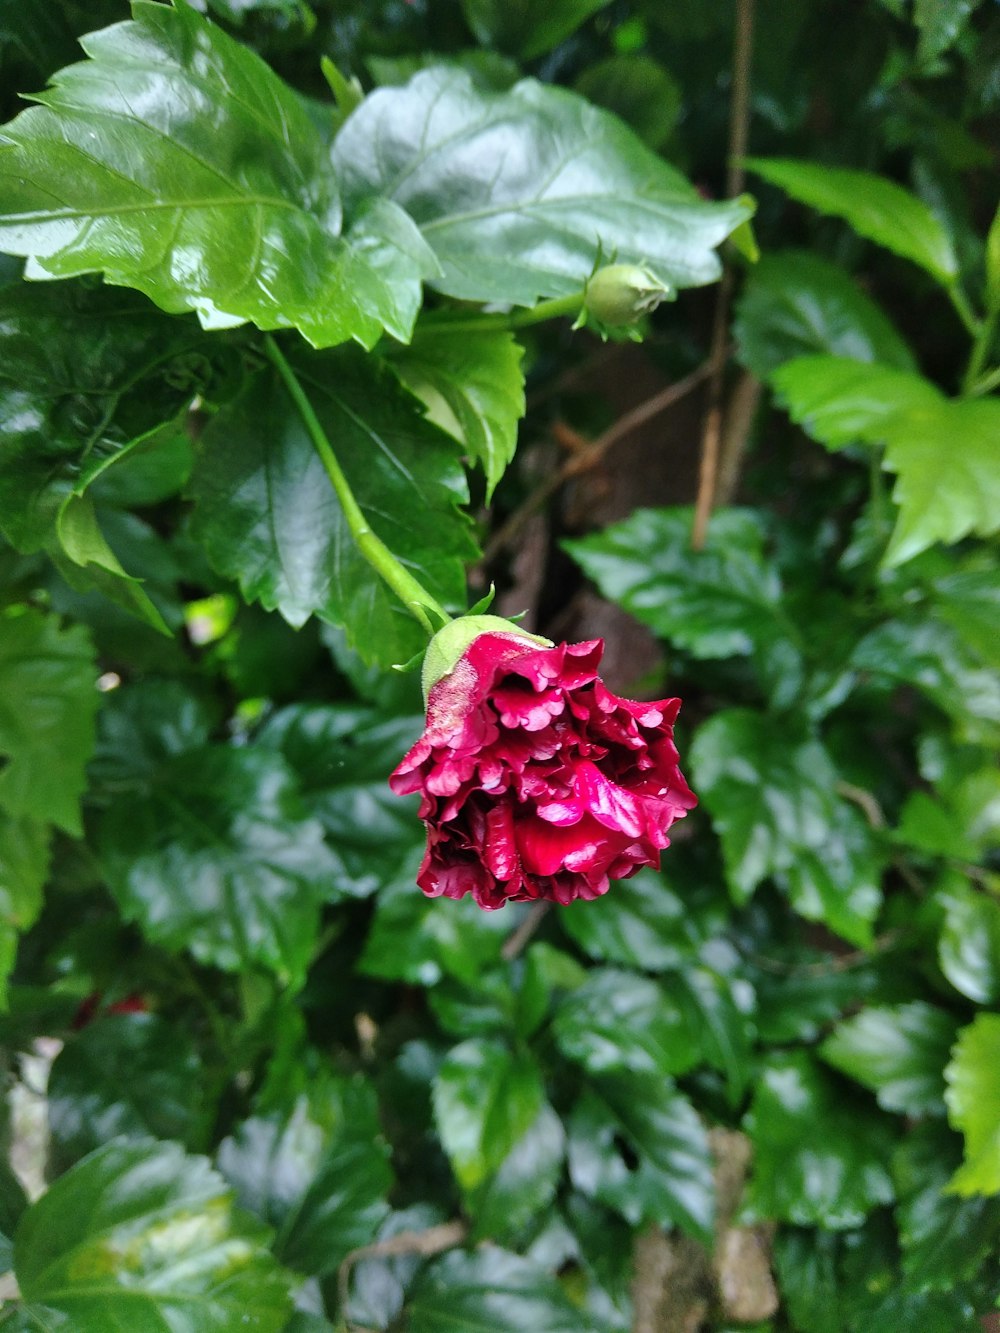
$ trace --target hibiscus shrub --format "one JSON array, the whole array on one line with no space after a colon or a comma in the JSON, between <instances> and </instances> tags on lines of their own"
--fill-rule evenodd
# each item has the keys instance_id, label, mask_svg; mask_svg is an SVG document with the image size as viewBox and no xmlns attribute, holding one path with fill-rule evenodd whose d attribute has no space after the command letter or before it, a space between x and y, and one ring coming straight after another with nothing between
<instances>
[{"instance_id":1,"label":"hibiscus shrub","mask_svg":"<svg viewBox=\"0 0 1000 1333\"><path fill-rule=\"evenodd\" d=\"M1000 21L995 5L662 0L134 0L0 2L0 1032L4 1086L0 1175L0 1325L7 1330L337 1331L977 1333L1000 1297L1000 575L1000 225L995 186L1000 104Z\"/></svg>"}]
</instances>

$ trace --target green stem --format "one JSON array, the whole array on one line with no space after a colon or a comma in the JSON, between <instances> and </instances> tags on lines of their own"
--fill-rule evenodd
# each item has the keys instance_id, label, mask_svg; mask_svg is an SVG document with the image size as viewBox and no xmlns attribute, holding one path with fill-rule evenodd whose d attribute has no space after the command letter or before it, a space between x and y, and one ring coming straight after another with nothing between
<instances>
[{"instance_id":1,"label":"green stem","mask_svg":"<svg viewBox=\"0 0 1000 1333\"><path fill-rule=\"evenodd\" d=\"M963 380L962 391L965 396L976 392L982 393L986 390L977 387L977 382L983 371L995 337L999 312L993 312L982 321L975 339Z\"/></svg>"},{"instance_id":2,"label":"green stem","mask_svg":"<svg viewBox=\"0 0 1000 1333\"><path fill-rule=\"evenodd\" d=\"M353 539L364 557L431 636L436 630L426 612L431 612L445 624L452 619L439 603L399 561L372 530L353 493L326 434L297 376L271 335L264 334L264 343L267 354L279 373L297 409L333 487Z\"/></svg>"},{"instance_id":3,"label":"green stem","mask_svg":"<svg viewBox=\"0 0 1000 1333\"><path fill-rule=\"evenodd\" d=\"M998 366L976 383L972 384L968 391L968 396L980 396L988 393L1000 385L1000 366Z\"/></svg>"},{"instance_id":4,"label":"green stem","mask_svg":"<svg viewBox=\"0 0 1000 1333\"><path fill-rule=\"evenodd\" d=\"M453 332L506 331L534 325L554 318L576 316L582 307L584 294L582 290L569 296L544 301L528 309L507 313L486 314L470 317L465 317L447 312L433 312L424 318L419 327L428 331Z\"/></svg>"},{"instance_id":5,"label":"green stem","mask_svg":"<svg viewBox=\"0 0 1000 1333\"><path fill-rule=\"evenodd\" d=\"M976 316L964 292L956 281L946 288L949 298L963 325L972 338L977 339L981 334L983 322Z\"/></svg>"}]
</instances>

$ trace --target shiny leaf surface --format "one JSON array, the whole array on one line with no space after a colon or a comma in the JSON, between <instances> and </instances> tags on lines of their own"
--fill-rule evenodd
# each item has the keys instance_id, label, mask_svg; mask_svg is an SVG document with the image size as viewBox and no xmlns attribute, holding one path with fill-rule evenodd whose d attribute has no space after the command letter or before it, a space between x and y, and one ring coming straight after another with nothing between
<instances>
[{"instance_id":1,"label":"shiny leaf surface","mask_svg":"<svg viewBox=\"0 0 1000 1333\"><path fill-rule=\"evenodd\" d=\"M984 1194L991 1195L1000 1194L1000 1015L980 1012L973 1022L960 1032L951 1061L944 1072L947 1085L945 1095L950 1123L965 1136L965 1160L952 1179L948 1188L962 1195Z\"/></svg>"},{"instance_id":2,"label":"shiny leaf surface","mask_svg":"<svg viewBox=\"0 0 1000 1333\"><path fill-rule=\"evenodd\" d=\"M827 1063L874 1091L880 1106L887 1110L915 1116L943 1114L944 1069L957 1027L957 1021L942 1010L920 1001L891 1007L872 1006L840 1024L823 1043L819 1053Z\"/></svg>"}]
</instances>

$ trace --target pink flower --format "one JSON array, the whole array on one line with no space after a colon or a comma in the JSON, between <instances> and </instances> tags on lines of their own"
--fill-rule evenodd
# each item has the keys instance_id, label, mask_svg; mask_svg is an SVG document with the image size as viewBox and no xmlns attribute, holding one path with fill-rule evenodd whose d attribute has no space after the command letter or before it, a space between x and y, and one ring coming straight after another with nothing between
<instances>
[{"instance_id":1,"label":"pink flower","mask_svg":"<svg viewBox=\"0 0 1000 1333\"><path fill-rule=\"evenodd\" d=\"M450 635L452 651L439 651L431 674L425 731L389 779L394 793L421 793L420 816L427 826L428 844L417 882L427 895L460 898L471 892L480 907L493 910L510 901L546 899L563 904L604 894L611 880L629 877L643 866L658 866L671 824L697 803L680 772L672 733L680 699L641 704L614 696L597 676L603 641L550 645L495 617L480 616L452 623L437 638ZM435 654L436 639L429 650L425 673Z\"/></svg>"}]
</instances>

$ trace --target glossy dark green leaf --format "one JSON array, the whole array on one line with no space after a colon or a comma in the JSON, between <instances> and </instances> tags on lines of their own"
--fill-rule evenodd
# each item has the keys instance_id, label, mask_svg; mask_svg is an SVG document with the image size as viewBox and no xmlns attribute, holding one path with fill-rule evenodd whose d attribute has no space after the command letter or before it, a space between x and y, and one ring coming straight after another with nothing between
<instances>
[{"instance_id":1,"label":"glossy dark green leaf","mask_svg":"<svg viewBox=\"0 0 1000 1333\"><path fill-rule=\"evenodd\" d=\"M570 904L559 913L560 926L593 959L654 971L676 966L695 952L699 932L683 899L669 888L660 875L644 868L633 878L615 883L608 893L589 903Z\"/></svg>"},{"instance_id":2,"label":"glossy dark green leaf","mask_svg":"<svg viewBox=\"0 0 1000 1333\"><path fill-rule=\"evenodd\" d=\"M517 1141L491 1178L466 1198L466 1206L475 1222L475 1234L485 1239L515 1241L528 1225L542 1214L554 1198L562 1173L566 1144L566 1137L562 1121L549 1104L544 1101L537 1117Z\"/></svg>"},{"instance_id":3,"label":"glossy dark green leaf","mask_svg":"<svg viewBox=\"0 0 1000 1333\"><path fill-rule=\"evenodd\" d=\"M887 621L866 635L857 645L850 664L882 684L912 686L925 695L954 720L960 736L988 741L996 738L1000 719L1000 682L995 671L985 667L950 627L926 618Z\"/></svg>"},{"instance_id":4,"label":"glossy dark green leaf","mask_svg":"<svg viewBox=\"0 0 1000 1333\"><path fill-rule=\"evenodd\" d=\"M367 1328L388 1328L401 1312L408 1289L425 1260L413 1251L399 1254L378 1254L360 1258L352 1265L349 1298L345 1314L349 1324ZM445 1214L433 1205L422 1203L390 1213L377 1231L376 1245L406 1233L420 1233L446 1221Z\"/></svg>"},{"instance_id":5,"label":"glossy dark green leaf","mask_svg":"<svg viewBox=\"0 0 1000 1333\"><path fill-rule=\"evenodd\" d=\"M902 1249L902 1266L910 1285L917 1290L951 1290L957 1283L974 1278L984 1261L995 1255L1000 1239L1000 1199L979 1197L961 1198L944 1190L961 1159L960 1141L941 1124L926 1124L915 1127L896 1151L893 1167L898 1197L896 1215Z\"/></svg>"},{"instance_id":6,"label":"glossy dark green leaf","mask_svg":"<svg viewBox=\"0 0 1000 1333\"><path fill-rule=\"evenodd\" d=\"M868 172L833 167L824 163L775 158L770 159L750 158L747 165L755 174L784 190L794 198L823 212L843 218L861 235L920 265L939 282L947 286L955 282L958 271L958 262L950 239L940 221L920 199L892 181Z\"/></svg>"},{"instance_id":7,"label":"glossy dark green leaf","mask_svg":"<svg viewBox=\"0 0 1000 1333\"><path fill-rule=\"evenodd\" d=\"M13 1247L12 1238L20 1217L28 1207L28 1200L20 1180L12 1171L5 1158L0 1158L0 1275L5 1274L13 1268Z\"/></svg>"},{"instance_id":8,"label":"glossy dark green leaf","mask_svg":"<svg viewBox=\"0 0 1000 1333\"><path fill-rule=\"evenodd\" d=\"M709 811L721 839L730 889L737 901L745 901L765 878L772 875L785 887L796 910L809 919L824 921L832 930L855 943L866 944L871 938L871 923L879 910L881 857L860 814L836 796L837 772L820 741L788 734L790 729L764 714L740 708L721 711L700 728L691 751L695 788Z\"/></svg>"},{"instance_id":9,"label":"glossy dark green leaf","mask_svg":"<svg viewBox=\"0 0 1000 1333\"><path fill-rule=\"evenodd\" d=\"M410 346L389 349L391 363L408 389L424 403L428 417L462 444L470 458L483 466L487 482L487 503L516 450L519 421L525 412L524 375L521 367L523 349L510 331L452 332L429 325L418 328Z\"/></svg>"},{"instance_id":10,"label":"glossy dark green leaf","mask_svg":"<svg viewBox=\"0 0 1000 1333\"><path fill-rule=\"evenodd\" d=\"M569 1171L574 1186L586 1195L607 1204L634 1226L651 1221L665 1227L678 1226L707 1245L711 1243L714 1208L712 1165L705 1131L691 1103L674 1089L670 1080L660 1075L610 1074L594 1080L572 1112L569 1124Z\"/></svg>"},{"instance_id":11,"label":"glossy dark green leaf","mask_svg":"<svg viewBox=\"0 0 1000 1333\"><path fill-rule=\"evenodd\" d=\"M496 46L525 60L532 59L558 45L589 17L607 5L610 0L555 0L541 8L530 0L462 0L462 9L476 39L484 46Z\"/></svg>"},{"instance_id":12,"label":"glossy dark green leaf","mask_svg":"<svg viewBox=\"0 0 1000 1333\"><path fill-rule=\"evenodd\" d=\"M322 463L281 381L266 370L253 377L237 400L216 415L202 437L204 448L192 483L196 504L196 531L217 569L239 581L245 596L281 613L290 624L300 627L312 613L346 629L349 643L367 660L389 665L408 661L427 639L357 549ZM477 555L467 519L458 508L469 497L456 443L423 418L415 401L401 388L392 373L371 359L342 352L325 356L298 354L294 365L371 528L444 605L465 605L464 563Z\"/></svg>"},{"instance_id":13,"label":"glossy dark green leaf","mask_svg":"<svg viewBox=\"0 0 1000 1333\"><path fill-rule=\"evenodd\" d=\"M607 967L591 972L586 982L563 1000L556 1013L553 1028L557 1044L564 1055L595 1075L625 1070L643 1074L667 1076L688 1071L698 1063L700 1052L697 1033L692 1031L666 986L629 972Z\"/></svg>"},{"instance_id":14,"label":"glossy dark green leaf","mask_svg":"<svg viewBox=\"0 0 1000 1333\"><path fill-rule=\"evenodd\" d=\"M879 1105L885 1109L913 1116L944 1115L944 1067L957 1030L957 1021L943 1010L921 1001L914 1001L908 1004L887 1007L871 1006L841 1023L823 1043L819 1052L827 1063L875 1092Z\"/></svg>"},{"instance_id":15,"label":"glossy dark green leaf","mask_svg":"<svg viewBox=\"0 0 1000 1333\"><path fill-rule=\"evenodd\" d=\"M61 1169L117 1137L175 1139L194 1146L206 1092L206 1075L190 1038L183 1027L150 1013L101 1015L69 1039L53 1064L48 1083L48 1106L54 1158Z\"/></svg>"},{"instance_id":16,"label":"glossy dark green leaf","mask_svg":"<svg viewBox=\"0 0 1000 1333\"><path fill-rule=\"evenodd\" d=\"M444 1329L460 1329L465 1333L563 1333L597 1333L597 1326L570 1302L557 1279L533 1263L492 1245L473 1252L454 1251L431 1262L414 1285L408 1304L408 1333L444 1333Z\"/></svg>"},{"instance_id":17,"label":"glossy dark green leaf","mask_svg":"<svg viewBox=\"0 0 1000 1333\"><path fill-rule=\"evenodd\" d=\"M952 543L972 533L988 537L1000 523L1000 487L994 462L995 441L1000 431L1000 399L947 399L928 380L904 371L832 357L798 357L774 373L773 382L795 420L817 439L832 449L854 441L885 445L883 468L898 475L892 496L901 510L886 555L886 564L899 565L936 542Z\"/></svg>"},{"instance_id":18,"label":"glossy dark green leaf","mask_svg":"<svg viewBox=\"0 0 1000 1333\"><path fill-rule=\"evenodd\" d=\"M784 705L795 697L802 671L796 628L783 610L781 582L777 570L764 554L764 532L760 517L751 510L727 509L715 516L704 551L691 550L692 509L686 507L656 510L642 509L598 534L564 544L603 594L640 619L659 636L675 642L698 659L752 656L764 686Z\"/></svg>"},{"instance_id":19,"label":"glossy dark green leaf","mask_svg":"<svg viewBox=\"0 0 1000 1333\"><path fill-rule=\"evenodd\" d=\"M715 249L753 211L746 201L705 203L681 174L650 152L619 120L567 91L526 79L504 94L481 93L463 71L443 68L420 73L404 88L380 89L368 97L342 128L335 143L334 160L347 208L373 193L387 196L410 213L441 264L442 274L428 281L446 295L473 301L533 305L539 298L571 295L581 290L599 255L623 262L644 264L668 289L711 283L721 271Z\"/></svg>"},{"instance_id":20,"label":"glossy dark green leaf","mask_svg":"<svg viewBox=\"0 0 1000 1333\"><path fill-rule=\"evenodd\" d=\"M1000 618L1000 582L993 568L977 569L973 568L942 576L934 580L932 587L932 598L935 614L956 630L964 641L985 661L995 668L1000 668L1000 646L995 628Z\"/></svg>"},{"instance_id":21,"label":"glossy dark green leaf","mask_svg":"<svg viewBox=\"0 0 1000 1333\"><path fill-rule=\"evenodd\" d=\"M315 944L320 904L335 896L332 859L324 844L322 825L306 813L290 768L269 749L216 747L191 750L166 761L146 788L116 802L104 816L100 831L101 856L107 880L126 919L136 921L150 940L173 952L187 949L199 960L231 971L262 964L285 982L301 983Z\"/></svg>"},{"instance_id":22,"label":"glossy dark green leaf","mask_svg":"<svg viewBox=\"0 0 1000 1333\"><path fill-rule=\"evenodd\" d=\"M978 7L982 0L914 0L913 20L919 32L918 59L926 63L933 61L955 43L967 25L970 16Z\"/></svg>"},{"instance_id":23,"label":"glossy dark green leaf","mask_svg":"<svg viewBox=\"0 0 1000 1333\"><path fill-rule=\"evenodd\" d=\"M980 1012L971 1024L961 1030L945 1073L947 1088L945 1095L950 1123L965 1136L964 1162L949 1182L949 1189L961 1195L1000 1193L1000 1014Z\"/></svg>"},{"instance_id":24,"label":"glossy dark green leaf","mask_svg":"<svg viewBox=\"0 0 1000 1333\"><path fill-rule=\"evenodd\" d=\"M453 1048L444 1059L434 1080L433 1099L435 1120L440 1138L461 1187L467 1191L475 1189L499 1168L515 1145L535 1122L545 1101L540 1069L530 1057L513 1053L499 1040L473 1038Z\"/></svg>"},{"instance_id":25,"label":"glossy dark green leaf","mask_svg":"<svg viewBox=\"0 0 1000 1333\"><path fill-rule=\"evenodd\" d=\"M840 1233L819 1230L782 1228L776 1237L774 1249L774 1264L784 1304L787 1309L793 1328L803 1333L845 1333L849 1315L845 1308L838 1269L842 1240Z\"/></svg>"},{"instance_id":26,"label":"glossy dark green leaf","mask_svg":"<svg viewBox=\"0 0 1000 1333\"><path fill-rule=\"evenodd\" d=\"M178 679L148 678L131 682L106 696L99 715L96 753L88 771L95 786L106 785L117 791L132 785L143 785L153 778L163 763L171 758L207 744L217 721L212 704L202 690L197 691Z\"/></svg>"},{"instance_id":27,"label":"glossy dark green leaf","mask_svg":"<svg viewBox=\"0 0 1000 1333\"><path fill-rule=\"evenodd\" d=\"M677 1004L685 1018L689 1032L700 1053L700 1060L726 1075L729 1102L736 1104L742 1096L751 1075L751 1053L756 1033L752 1013L755 1003L753 991L747 982L726 977L708 966L689 966L666 976L663 988Z\"/></svg>"},{"instance_id":28,"label":"glossy dark green leaf","mask_svg":"<svg viewBox=\"0 0 1000 1333\"><path fill-rule=\"evenodd\" d=\"M651 56L641 53L630 53L611 56L587 66L575 82L575 90L592 101L619 116L652 148L659 149L670 136L676 125L683 107L683 90L665 67Z\"/></svg>"},{"instance_id":29,"label":"glossy dark green leaf","mask_svg":"<svg viewBox=\"0 0 1000 1333\"><path fill-rule=\"evenodd\" d=\"M230 1190L203 1157L186 1157L178 1145L148 1141L133 1143L114 1142L93 1153L60 1178L23 1216L15 1238L15 1269L20 1289L30 1311L35 1304L52 1307L75 1333L103 1333L120 1326L124 1308L130 1331L171 1329L171 1333L231 1333L236 1327L255 1333L280 1333L290 1316L289 1281L266 1248L267 1231L234 1210ZM42 1317L36 1326L62 1328Z\"/></svg>"},{"instance_id":30,"label":"glossy dark green leaf","mask_svg":"<svg viewBox=\"0 0 1000 1333\"><path fill-rule=\"evenodd\" d=\"M387 718L367 708L296 704L275 714L257 736L258 744L278 750L296 774L306 809L322 823L335 864L330 877L337 891L352 896L366 896L392 881L408 851L425 836L412 803L392 794L386 778L422 731L422 717Z\"/></svg>"},{"instance_id":31,"label":"glossy dark green leaf","mask_svg":"<svg viewBox=\"0 0 1000 1333\"><path fill-rule=\"evenodd\" d=\"M1000 1000L1000 902L990 895L975 888L959 873L953 872L947 875L937 889L936 900L944 910L944 918L938 943L938 960L945 977L961 994L979 1004L990 1004Z\"/></svg>"},{"instance_id":32,"label":"glossy dark green leaf","mask_svg":"<svg viewBox=\"0 0 1000 1333\"><path fill-rule=\"evenodd\" d=\"M892 1140L891 1124L881 1113L852 1104L842 1089L805 1052L773 1055L762 1072L745 1125L754 1145L754 1166L747 1202L755 1216L783 1220L799 1226L818 1224L834 1230L858 1226L872 1209L893 1201L893 1186L886 1165Z\"/></svg>"},{"instance_id":33,"label":"glossy dark green leaf","mask_svg":"<svg viewBox=\"0 0 1000 1333\"><path fill-rule=\"evenodd\" d=\"M81 833L79 799L85 788L84 767L94 747L94 718L100 697L96 688L97 671L89 636L81 625L62 628L59 619L34 610L0 614L0 808L10 816L54 823L72 835Z\"/></svg>"},{"instance_id":34,"label":"glossy dark green leaf","mask_svg":"<svg viewBox=\"0 0 1000 1333\"><path fill-rule=\"evenodd\" d=\"M333 1274L348 1251L370 1243L389 1210L386 1196L392 1183L387 1148L381 1137L376 1098L370 1085L361 1079L330 1079L285 1109L245 1120L219 1148L218 1167L235 1188L239 1202L276 1228L275 1253L285 1263L305 1274Z\"/></svg>"},{"instance_id":35,"label":"glossy dark green leaf","mask_svg":"<svg viewBox=\"0 0 1000 1333\"><path fill-rule=\"evenodd\" d=\"M36 106L5 127L0 172L4 209L0 217L0 248L29 257L32 275L66 277L99 270L112 285L136 287L169 312L195 310L205 327L224 327L250 320L263 328L298 327L315 346L356 338L370 347L385 328L405 340L420 304L420 278L435 265L407 215L384 199L356 212L352 226L341 236L341 207L324 140L301 101L260 58L184 5L174 8L137 0L132 18L83 39L90 60L62 70Z\"/></svg>"},{"instance_id":36,"label":"glossy dark green leaf","mask_svg":"<svg viewBox=\"0 0 1000 1333\"><path fill-rule=\"evenodd\" d=\"M877 362L909 372L916 369L912 354L887 317L843 269L810 252L784 251L765 255L751 271L738 306L734 329L741 359L755 375L765 379L786 362L801 355L822 354L864 362Z\"/></svg>"},{"instance_id":37,"label":"glossy dark green leaf","mask_svg":"<svg viewBox=\"0 0 1000 1333\"><path fill-rule=\"evenodd\" d=\"M33 924L42 907L44 885L49 865L50 830L46 824L30 818L15 818L0 809L0 1009L6 1006L6 980L13 967L19 934Z\"/></svg>"}]
</instances>

